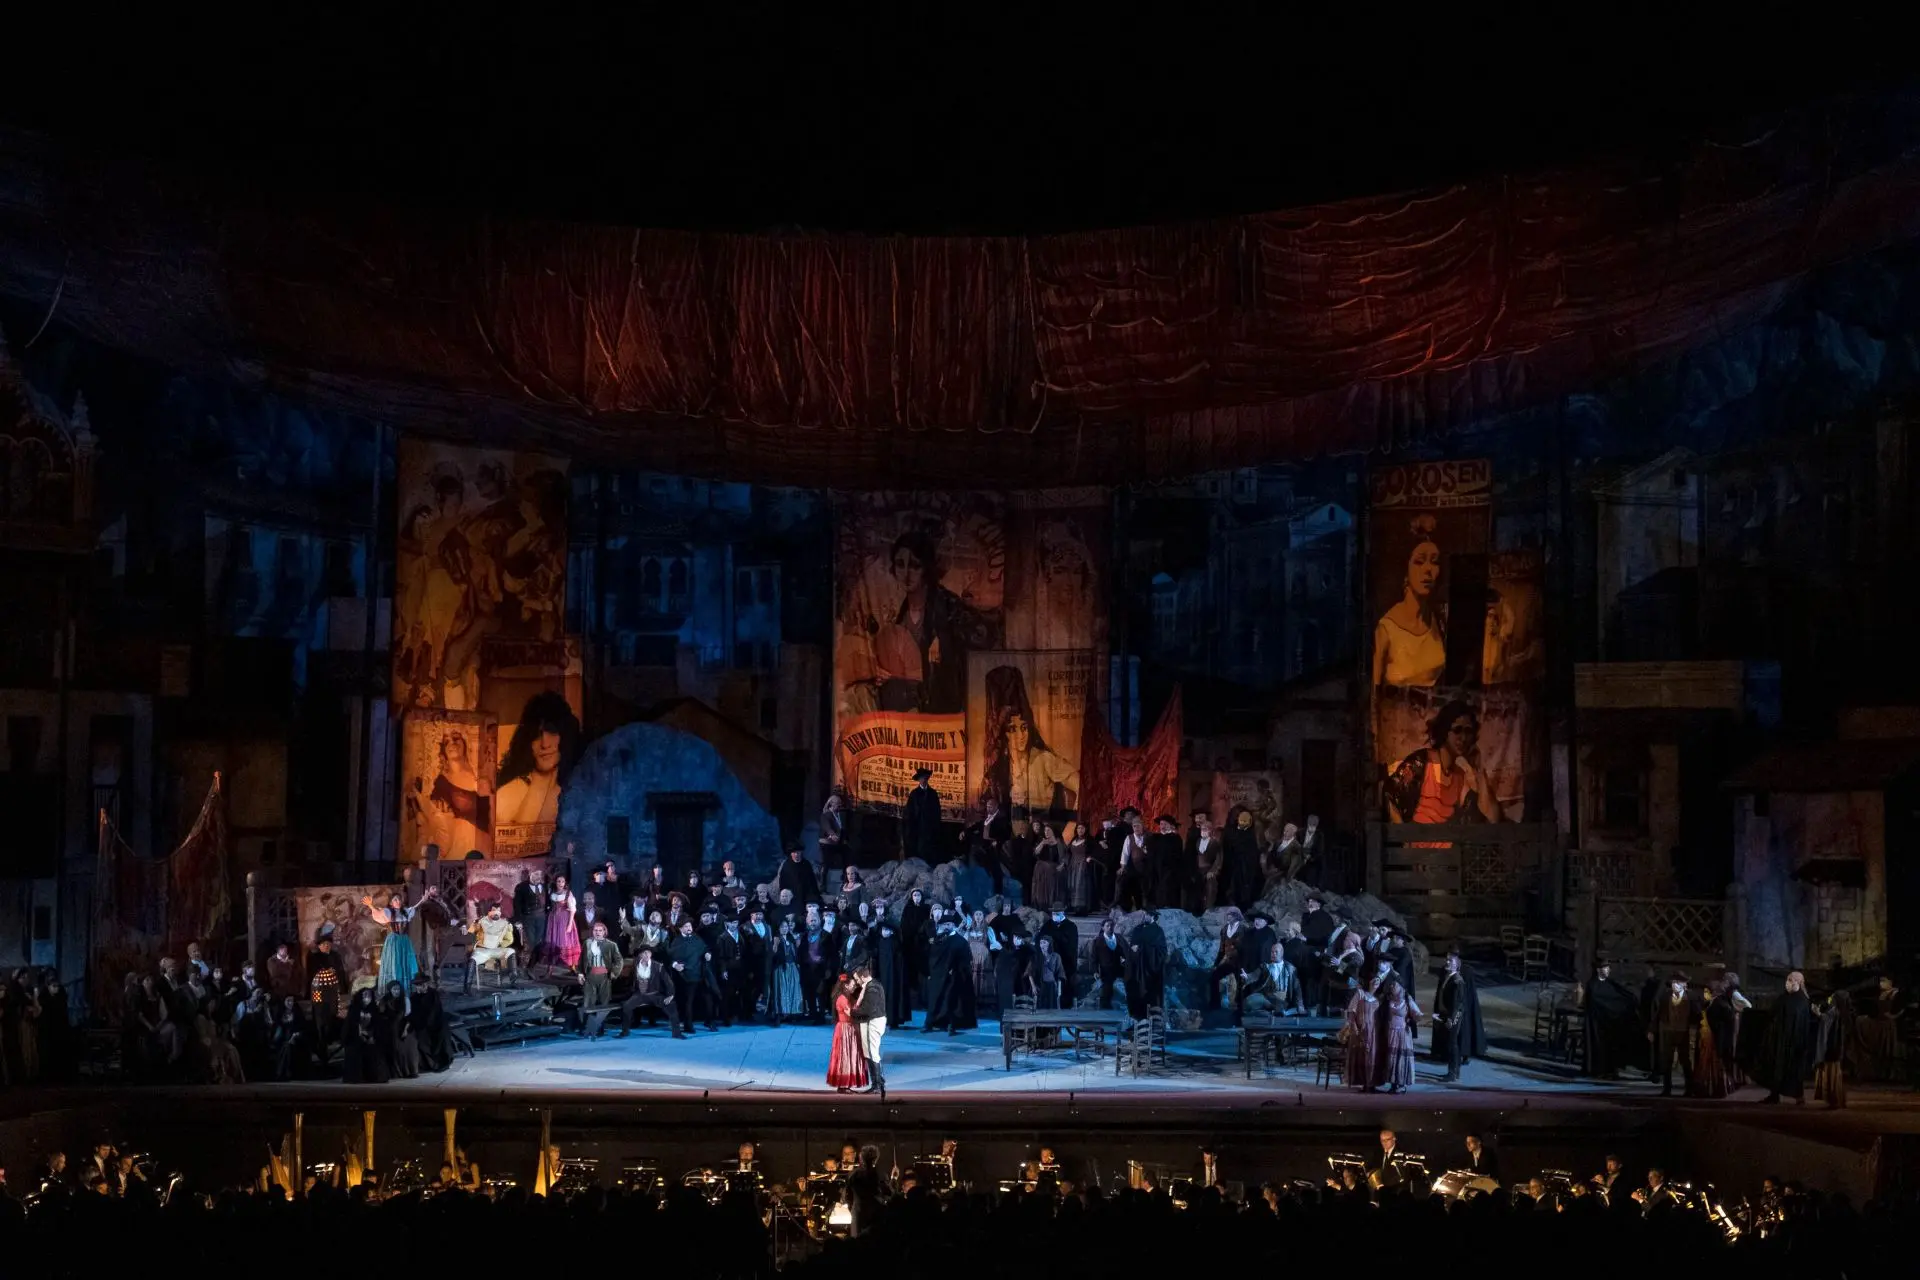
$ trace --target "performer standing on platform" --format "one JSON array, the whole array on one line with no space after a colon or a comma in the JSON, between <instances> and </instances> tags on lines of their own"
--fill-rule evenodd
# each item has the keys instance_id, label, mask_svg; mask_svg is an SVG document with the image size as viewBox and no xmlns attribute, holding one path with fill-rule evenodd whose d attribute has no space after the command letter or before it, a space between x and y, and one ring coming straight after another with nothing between
<instances>
[{"instance_id":1,"label":"performer standing on platform","mask_svg":"<svg viewBox=\"0 0 1920 1280\"><path fill-rule=\"evenodd\" d=\"M545 867L536 862L529 870L528 879L517 885L514 892L514 915L524 953L521 963L529 968L545 955L550 892L545 882Z\"/></svg>"},{"instance_id":2,"label":"performer standing on platform","mask_svg":"<svg viewBox=\"0 0 1920 1280\"><path fill-rule=\"evenodd\" d=\"M1379 982L1377 1015L1379 1024L1372 1082L1374 1089L1384 1088L1391 1093L1402 1092L1414 1083L1414 1054L1413 1041L1422 1011L1390 968L1382 970Z\"/></svg>"},{"instance_id":3,"label":"performer standing on platform","mask_svg":"<svg viewBox=\"0 0 1920 1280\"><path fill-rule=\"evenodd\" d=\"M706 969L710 956L705 941L695 934L693 921L684 918L680 924L680 936L671 943L669 951L676 1001L680 1009L681 1027L688 1033L692 1033L695 1004L701 1005L706 1029L712 1032L718 1030L713 1011L707 1000Z\"/></svg>"},{"instance_id":4,"label":"performer standing on platform","mask_svg":"<svg viewBox=\"0 0 1920 1280\"><path fill-rule=\"evenodd\" d=\"M1057 906L1051 911L1049 921L1041 927L1040 935L1050 940L1053 952L1058 957L1061 973L1060 1008L1072 1008L1075 1002L1077 962L1079 955L1079 938L1077 926L1068 918L1065 910Z\"/></svg>"},{"instance_id":5,"label":"performer standing on platform","mask_svg":"<svg viewBox=\"0 0 1920 1280\"><path fill-rule=\"evenodd\" d=\"M1585 1070L1588 1075L1601 1079L1616 1079L1622 1069L1643 1064L1646 1059L1646 1047L1640 1032L1637 997L1612 976L1611 964L1604 956L1596 962L1592 977L1582 994Z\"/></svg>"},{"instance_id":6,"label":"performer standing on platform","mask_svg":"<svg viewBox=\"0 0 1920 1280\"><path fill-rule=\"evenodd\" d=\"M576 916L578 904L565 875L557 875L548 898L548 912L546 938L549 963L572 969L578 965L581 948Z\"/></svg>"},{"instance_id":7,"label":"performer standing on platform","mask_svg":"<svg viewBox=\"0 0 1920 1280\"><path fill-rule=\"evenodd\" d=\"M1370 987L1355 980L1352 985L1340 1038L1345 1050L1345 1077L1349 1088L1371 1089L1374 1068L1377 1027L1376 1012L1379 1003Z\"/></svg>"},{"instance_id":8,"label":"performer standing on platform","mask_svg":"<svg viewBox=\"0 0 1920 1280\"><path fill-rule=\"evenodd\" d=\"M1690 1091L1692 1080L1692 1069L1689 1040L1695 1019L1694 1007L1687 991L1687 980L1683 974L1675 973L1669 976L1667 990L1655 998L1646 1038L1653 1046L1653 1074L1662 1084L1662 1096L1671 1096L1673 1091L1672 1068L1675 1061L1679 1062L1685 1087Z\"/></svg>"},{"instance_id":9,"label":"performer standing on platform","mask_svg":"<svg viewBox=\"0 0 1920 1280\"><path fill-rule=\"evenodd\" d=\"M1434 997L1432 1053L1434 1060L1445 1065L1445 1082L1458 1082L1463 1063L1486 1053L1485 1031L1476 991L1471 978L1464 970L1460 953L1453 949L1446 955L1445 968Z\"/></svg>"},{"instance_id":10,"label":"performer standing on platform","mask_svg":"<svg viewBox=\"0 0 1920 1280\"><path fill-rule=\"evenodd\" d=\"M1111 1010L1115 983L1124 980L1130 953L1117 934L1115 917L1109 916L1101 922L1100 932L1093 941L1092 948L1095 975L1099 990L1098 1007L1103 1010Z\"/></svg>"},{"instance_id":11,"label":"performer standing on platform","mask_svg":"<svg viewBox=\"0 0 1920 1280\"><path fill-rule=\"evenodd\" d=\"M1133 930L1128 939L1129 963L1126 980L1130 1012L1136 1018L1145 1018L1151 1008L1165 1008L1164 985L1167 947L1165 935L1158 922L1159 914L1157 909L1150 907L1145 912L1145 921Z\"/></svg>"},{"instance_id":12,"label":"performer standing on platform","mask_svg":"<svg viewBox=\"0 0 1920 1280\"><path fill-rule=\"evenodd\" d=\"M766 1013L770 1024L778 1028L784 1020L796 1020L804 1016L806 1010L799 959L799 944L794 932L794 919L790 914L780 917L777 934L770 940L767 955L766 997Z\"/></svg>"},{"instance_id":13,"label":"performer standing on platform","mask_svg":"<svg viewBox=\"0 0 1920 1280\"><path fill-rule=\"evenodd\" d=\"M386 908L376 907L370 895L361 899L376 922L386 926L388 931L381 953L378 982L381 990L386 990L391 983L400 982L403 1003L408 1001L413 977L420 971L416 953L407 932L408 926L422 904L439 896L437 888L427 887L419 903L411 907L404 906L404 890L391 893Z\"/></svg>"},{"instance_id":14,"label":"performer standing on platform","mask_svg":"<svg viewBox=\"0 0 1920 1280\"><path fill-rule=\"evenodd\" d=\"M945 860L941 855L940 843L941 811L940 797L930 786L931 770L921 766L913 773L914 787L910 790L904 809L903 832L903 857L918 858L932 867Z\"/></svg>"},{"instance_id":15,"label":"performer standing on platform","mask_svg":"<svg viewBox=\"0 0 1920 1280\"><path fill-rule=\"evenodd\" d=\"M853 1020L856 994L850 980L843 974L833 985L831 992L831 1007L834 1011L835 1023L826 1078L827 1083L843 1093L866 1087L869 1082L866 1060L862 1049L859 1031Z\"/></svg>"},{"instance_id":16,"label":"performer standing on platform","mask_svg":"<svg viewBox=\"0 0 1920 1280\"><path fill-rule=\"evenodd\" d=\"M339 1023L345 1009L347 988L338 959L333 953L333 924L322 925L322 930L308 959L309 984L315 1036L315 1047L321 1062L325 1064L332 1045L339 1040Z\"/></svg>"},{"instance_id":17,"label":"performer standing on platform","mask_svg":"<svg viewBox=\"0 0 1920 1280\"><path fill-rule=\"evenodd\" d=\"M1805 989L1804 976L1799 970L1787 974L1784 993L1775 1003L1760 1053L1754 1064L1754 1078L1770 1090L1763 1102L1777 1104L1783 1095L1792 1097L1796 1103L1804 1102L1804 1084L1813 1043L1811 1003Z\"/></svg>"},{"instance_id":18,"label":"performer standing on platform","mask_svg":"<svg viewBox=\"0 0 1920 1280\"><path fill-rule=\"evenodd\" d=\"M584 988L583 1011L592 1011L611 1006L612 983L623 967L624 962L617 945L609 939L605 920L600 920L593 923L590 940L584 946L581 968Z\"/></svg>"},{"instance_id":19,"label":"performer standing on platform","mask_svg":"<svg viewBox=\"0 0 1920 1280\"><path fill-rule=\"evenodd\" d=\"M856 997L853 1014L862 1052L866 1061L870 1081L868 1092L877 1092L884 1098L886 1087L881 1062L881 1045L888 1027L887 1007L884 988L875 979L870 966L863 964L856 968L852 976Z\"/></svg>"}]
</instances>

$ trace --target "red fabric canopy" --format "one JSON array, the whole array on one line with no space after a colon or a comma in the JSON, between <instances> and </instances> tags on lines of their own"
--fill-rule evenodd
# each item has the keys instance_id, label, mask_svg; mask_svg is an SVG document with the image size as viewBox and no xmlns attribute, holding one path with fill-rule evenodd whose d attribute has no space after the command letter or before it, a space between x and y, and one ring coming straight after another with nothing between
<instances>
[{"instance_id":1,"label":"red fabric canopy","mask_svg":"<svg viewBox=\"0 0 1920 1280\"><path fill-rule=\"evenodd\" d=\"M1102 483L1375 447L1566 392L1752 321L1809 269L1920 233L1920 142L1914 94L1893 92L1785 114L1678 154L1467 182L1443 189L1191 224L1029 238L888 238L713 235L497 221L460 214L274 207L130 167L58 154L31 136L0 134L0 289L95 338L181 366L230 370L433 435L527 443L694 474L842 487Z\"/></svg>"}]
</instances>

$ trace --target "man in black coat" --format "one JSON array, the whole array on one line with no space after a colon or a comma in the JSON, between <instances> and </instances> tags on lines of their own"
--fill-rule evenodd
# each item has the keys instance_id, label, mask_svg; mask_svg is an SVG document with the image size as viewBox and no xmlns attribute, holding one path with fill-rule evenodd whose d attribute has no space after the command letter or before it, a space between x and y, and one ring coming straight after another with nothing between
<instances>
[{"instance_id":1,"label":"man in black coat","mask_svg":"<svg viewBox=\"0 0 1920 1280\"><path fill-rule=\"evenodd\" d=\"M1679 1063L1684 1085L1691 1087L1691 1062L1689 1035L1698 1018L1698 1011L1689 993L1685 974L1674 973L1669 975L1667 987L1655 997L1646 1035L1653 1048L1652 1074L1662 1082L1662 1096L1672 1096L1672 1068L1675 1061Z\"/></svg>"},{"instance_id":2,"label":"man in black coat","mask_svg":"<svg viewBox=\"0 0 1920 1280\"><path fill-rule=\"evenodd\" d=\"M915 786L909 793L904 810L903 833L904 857L921 859L931 866L943 861L940 850L941 806L939 794L930 786L931 770L922 766L914 772Z\"/></svg>"},{"instance_id":3,"label":"man in black coat","mask_svg":"<svg viewBox=\"0 0 1920 1280\"><path fill-rule=\"evenodd\" d=\"M787 860L781 865L777 877L777 888L792 891L794 904L803 908L806 904L820 901L820 890L813 867L805 860L802 848L796 844L789 848Z\"/></svg>"},{"instance_id":4,"label":"man in black coat","mask_svg":"<svg viewBox=\"0 0 1920 1280\"><path fill-rule=\"evenodd\" d=\"M1764 1102L1777 1105L1783 1095L1790 1096L1798 1103L1804 1101L1804 1081L1808 1071L1813 1041L1813 1025L1811 1004L1801 971L1787 974L1785 990L1775 1005L1758 1054L1753 1064L1753 1073L1757 1081L1767 1086L1769 1092Z\"/></svg>"},{"instance_id":5,"label":"man in black coat","mask_svg":"<svg viewBox=\"0 0 1920 1280\"><path fill-rule=\"evenodd\" d=\"M529 878L516 886L514 892L514 922L519 931L522 951L521 962L523 970L534 962L545 946L550 902L544 866L536 864L529 869Z\"/></svg>"},{"instance_id":6,"label":"man in black coat","mask_svg":"<svg viewBox=\"0 0 1920 1280\"><path fill-rule=\"evenodd\" d=\"M1128 964L1126 980L1129 1009L1135 1018L1146 1018L1150 1008L1165 1008L1165 971L1167 956L1166 936L1158 923L1158 910L1150 907L1145 914L1145 921L1134 929L1128 939Z\"/></svg>"},{"instance_id":7,"label":"man in black coat","mask_svg":"<svg viewBox=\"0 0 1920 1280\"><path fill-rule=\"evenodd\" d=\"M668 950L673 981L675 1002L679 1009L681 1028L688 1033L692 1032L695 1004L701 1005L706 1027L710 1031L719 1030L707 997L706 977L710 955L706 941L696 934L692 920L683 919L680 925L680 936L670 942Z\"/></svg>"},{"instance_id":8,"label":"man in black coat","mask_svg":"<svg viewBox=\"0 0 1920 1280\"><path fill-rule=\"evenodd\" d=\"M1610 962L1603 956L1597 963L1584 993L1583 1016L1584 1071L1597 1079L1614 1079L1623 1068L1645 1063L1647 1048L1643 1039L1636 995L1613 977Z\"/></svg>"},{"instance_id":9,"label":"man in black coat","mask_svg":"<svg viewBox=\"0 0 1920 1280\"><path fill-rule=\"evenodd\" d=\"M1064 909L1056 908L1051 911L1049 919L1041 928L1040 935L1050 940L1054 954L1060 957L1062 972L1061 1008L1073 1008L1076 989L1076 969L1079 956L1078 927L1068 918Z\"/></svg>"},{"instance_id":10,"label":"man in black coat","mask_svg":"<svg viewBox=\"0 0 1920 1280\"><path fill-rule=\"evenodd\" d=\"M1444 973L1439 980L1432 1008L1433 1026L1432 1052L1434 1060L1445 1064L1445 1081L1458 1082L1462 1064L1474 1057L1484 1056L1486 1049L1485 1030L1477 995L1470 976L1465 972L1460 953L1455 949L1447 954Z\"/></svg>"},{"instance_id":11,"label":"man in black coat","mask_svg":"<svg viewBox=\"0 0 1920 1280\"><path fill-rule=\"evenodd\" d=\"M652 947L641 946L636 957L632 991L620 1006L621 1024L620 1039L630 1034L635 1011L643 1007L657 1010L664 1014L674 1039L681 1039L691 1031L690 1021L675 1018L677 1001L665 967L655 963ZM681 1014L688 1011L681 1005Z\"/></svg>"},{"instance_id":12,"label":"man in black coat","mask_svg":"<svg viewBox=\"0 0 1920 1280\"><path fill-rule=\"evenodd\" d=\"M1150 907L1178 909L1182 904L1184 887L1188 878L1184 845L1178 832L1176 820L1170 815L1162 815L1157 819L1155 831L1146 838L1145 844L1152 884L1148 890Z\"/></svg>"}]
</instances>

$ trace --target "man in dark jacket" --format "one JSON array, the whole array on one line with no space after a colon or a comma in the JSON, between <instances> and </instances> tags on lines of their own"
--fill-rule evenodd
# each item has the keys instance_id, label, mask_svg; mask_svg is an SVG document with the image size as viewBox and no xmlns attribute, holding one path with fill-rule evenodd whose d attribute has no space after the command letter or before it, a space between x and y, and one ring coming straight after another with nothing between
<instances>
[{"instance_id":1,"label":"man in dark jacket","mask_svg":"<svg viewBox=\"0 0 1920 1280\"><path fill-rule=\"evenodd\" d=\"M1165 1008L1165 970L1167 955L1166 937L1158 922L1158 910L1150 907L1145 914L1146 920L1133 930L1128 939L1129 960L1126 979L1129 1008L1135 1018L1146 1017L1150 1008Z\"/></svg>"},{"instance_id":2,"label":"man in dark jacket","mask_svg":"<svg viewBox=\"0 0 1920 1280\"><path fill-rule=\"evenodd\" d=\"M669 967L673 975L675 1002L679 1007L681 1028L691 1033L696 1002L703 1009L706 1028L711 1031L719 1030L707 998L706 977L710 955L706 942L696 934L692 920L682 919L680 926L680 936L669 944Z\"/></svg>"},{"instance_id":3,"label":"man in dark jacket","mask_svg":"<svg viewBox=\"0 0 1920 1280\"><path fill-rule=\"evenodd\" d=\"M910 791L905 807L903 827L903 853L905 857L922 859L931 866L944 861L940 851L941 804L939 794L930 787L931 770L922 766L914 772L915 787Z\"/></svg>"},{"instance_id":4,"label":"man in dark jacket","mask_svg":"<svg viewBox=\"0 0 1920 1280\"><path fill-rule=\"evenodd\" d=\"M868 1066L870 1083L865 1091L880 1093L884 1099L885 1087L881 1056L881 1044L888 1026L885 993L882 984L875 980L870 964L860 963L853 969L853 977L857 986L857 995L852 1011L852 1016Z\"/></svg>"},{"instance_id":5,"label":"man in dark jacket","mask_svg":"<svg viewBox=\"0 0 1920 1280\"><path fill-rule=\"evenodd\" d=\"M1076 967L1079 956L1078 929L1063 909L1056 908L1050 912L1050 919L1041 927L1040 936L1050 939L1054 954L1060 957L1062 973L1061 1008L1071 1008L1074 1004Z\"/></svg>"},{"instance_id":6,"label":"man in dark jacket","mask_svg":"<svg viewBox=\"0 0 1920 1280\"><path fill-rule=\"evenodd\" d=\"M654 962L653 948L643 945L637 953L632 991L621 1005L621 1039L630 1033L635 1010L643 1007L657 1010L664 1014L675 1039L682 1039L691 1028L690 1023L676 1019L676 997L666 969Z\"/></svg>"},{"instance_id":7,"label":"man in dark jacket","mask_svg":"<svg viewBox=\"0 0 1920 1280\"><path fill-rule=\"evenodd\" d=\"M1176 820L1170 815L1162 815L1157 819L1155 831L1147 837L1145 843L1152 883L1149 889L1151 907L1178 909L1182 904L1184 887L1188 878L1184 845L1179 835Z\"/></svg>"},{"instance_id":8,"label":"man in dark jacket","mask_svg":"<svg viewBox=\"0 0 1920 1280\"><path fill-rule=\"evenodd\" d=\"M820 902L820 893L817 879L813 867L805 860L802 848L796 844L789 849L787 861L781 865L777 878L778 888L792 891L794 905L803 907L806 903Z\"/></svg>"}]
</instances>

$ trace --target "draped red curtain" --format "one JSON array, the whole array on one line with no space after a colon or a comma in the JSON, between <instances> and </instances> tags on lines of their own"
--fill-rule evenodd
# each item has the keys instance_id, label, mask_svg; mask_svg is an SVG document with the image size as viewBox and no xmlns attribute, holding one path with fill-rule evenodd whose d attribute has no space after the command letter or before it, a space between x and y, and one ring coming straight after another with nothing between
<instances>
[{"instance_id":1,"label":"draped red curtain","mask_svg":"<svg viewBox=\"0 0 1920 1280\"><path fill-rule=\"evenodd\" d=\"M1019 238L718 235L493 220L461 214L273 207L116 164L76 162L23 135L0 135L0 289L100 338L164 360L239 373L430 433L546 446L700 474L850 487L1107 482L1386 445L1555 395L1736 328L1769 311L1806 270L1920 234L1920 99L1904 89L1783 114L1670 155L1479 179L1440 189L1172 226Z\"/></svg>"}]
</instances>

